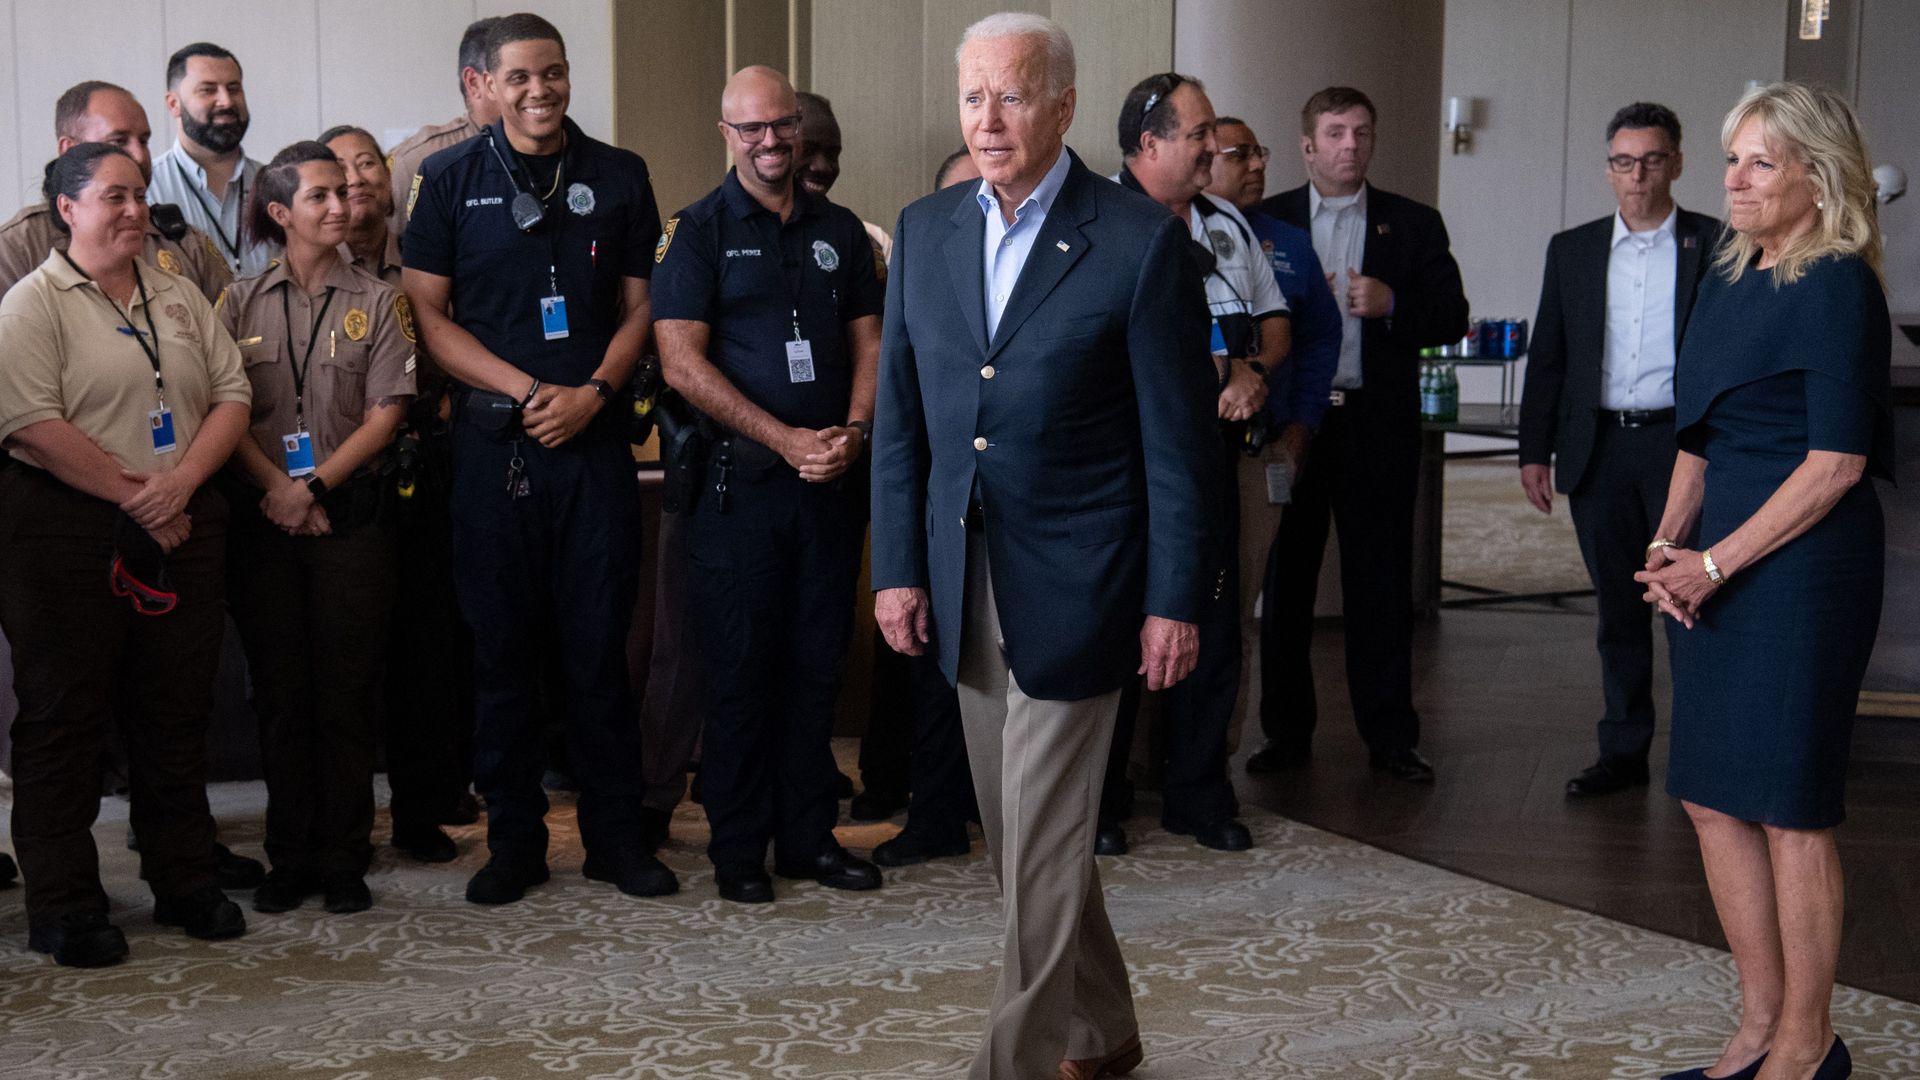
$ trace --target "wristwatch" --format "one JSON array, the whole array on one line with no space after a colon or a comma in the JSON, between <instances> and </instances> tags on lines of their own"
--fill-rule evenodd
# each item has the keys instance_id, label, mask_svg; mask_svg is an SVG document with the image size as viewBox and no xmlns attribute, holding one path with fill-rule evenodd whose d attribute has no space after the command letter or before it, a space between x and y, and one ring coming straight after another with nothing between
<instances>
[{"instance_id":1,"label":"wristwatch","mask_svg":"<svg viewBox=\"0 0 1920 1080\"><path fill-rule=\"evenodd\" d=\"M614 393L610 384L604 379L593 378L586 381L583 385L592 387L602 401L611 401Z\"/></svg>"},{"instance_id":2,"label":"wristwatch","mask_svg":"<svg viewBox=\"0 0 1920 1080\"><path fill-rule=\"evenodd\" d=\"M317 474L309 474L305 479L305 483L313 498L316 502L323 498L329 490L325 481Z\"/></svg>"},{"instance_id":3,"label":"wristwatch","mask_svg":"<svg viewBox=\"0 0 1920 1080\"><path fill-rule=\"evenodd\" d=\"M858 429L862 432L864 442L871 442L873 426L870 420L866 420L856 419L848 421L846 426Z\"/></svg>"},{"instance_id":4,"label":"wristwatch","mask_svg":"<svg viewBox=\"0 0 1920 1080\"><path fill-rule=\"evenodd\" d=\"M1725 578L1714 559L1710 550L1702 550L1702 557L1703 567L1710 581L1716 585L1722 584Z\"/></svg>"}]
</instances>

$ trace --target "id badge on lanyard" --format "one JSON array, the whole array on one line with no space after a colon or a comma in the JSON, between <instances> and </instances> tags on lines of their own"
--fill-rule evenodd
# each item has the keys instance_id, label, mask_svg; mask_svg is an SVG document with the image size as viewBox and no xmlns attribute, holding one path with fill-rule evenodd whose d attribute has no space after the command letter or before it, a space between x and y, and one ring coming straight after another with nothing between
<instances>
[{"instance_id":1,"label":"id badge on lanyard","mask_svg":"<svg viewBox=\"0 0 1920 1080\"><path fill-rule=\"evenodd\" d=\"M793 338L785 343L790 382L796 384L814 382L816 375L810 341L802 337L798 321L797 308L793 313Z\"/></svg>"},{"instance_id":2,"label":"id badge on lanyard","mask_svg":"<svg viewBox=\"0 0 1920 1080\"><path fill-rule=\"evenodd\" d=\"M571 335L567 314L566 299L558 287L556 267L550 264L550 279L551 295L539 299L540 318L544 339L550 341L564 339Z\"/></svg>"},{"instance_id":3,"label":"id badge on lanyard","mask_svg":"<svg viewBox=\"0 0 1920 1080\"><path fill-rule=\"evenodd\" d=\"M153 453L157 455L172 454L177 448L172 412L163 402L160 407L150 411L148 417Z\"/></svg>"}]
</instances>

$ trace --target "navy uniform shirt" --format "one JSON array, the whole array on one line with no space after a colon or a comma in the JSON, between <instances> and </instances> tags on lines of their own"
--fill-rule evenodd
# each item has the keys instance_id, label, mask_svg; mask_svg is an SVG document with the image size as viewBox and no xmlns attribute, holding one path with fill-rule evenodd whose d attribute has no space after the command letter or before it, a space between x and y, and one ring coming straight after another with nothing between
<instances>
[{"instance_id":1,"label":"navy uniform shirt","mask_svg":"<svg viewBox=\"0 0 1920 1080\"><path fill-rule=\"evenodd\" d=\"M406 268L451 278L451 317L495 355L543 382L577 387L593 376L621 319L622 278L648 279L654 266L649 256L661 226L645 162L637 155L588 137L568 118L558 187L546 202L546 218L529 233L515 226L510 205L528 182L526 168L510 146L500 122L479 136L433 155L422 166L420 191L402 243ZM564 295L569 336L547 341L542 325L542 298Z\"/></svg>"},{"instance_id":2,"label":"navy uniform shirt","mask_svg":"<svg viewBox=\"0 0 1920 1080\"><path fill-rule=\"evenodd\" d=\"M856 214L798 186L787 222L754 200L731 169L719 187L669 220L655 256L660 265L653 282L653 318L704 322L712 329L707 358L744 396L784 424L813 430L846 423L852 385L852 365L845 324L882 311L884 295L876 277L871 241ZM795 338L795 309L800 335L811 344L813 380L794 381L786 343Z\"/></svg>"}]
</instances>

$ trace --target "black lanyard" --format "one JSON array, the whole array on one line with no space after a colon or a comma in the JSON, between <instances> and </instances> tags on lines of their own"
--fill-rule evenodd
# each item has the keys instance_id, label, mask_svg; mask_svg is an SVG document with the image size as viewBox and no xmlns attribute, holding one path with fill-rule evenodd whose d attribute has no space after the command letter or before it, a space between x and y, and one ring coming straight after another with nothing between
<instances>
[{"instance_id":1,"label":"black lanyard","mask_svg":"<svg viewBox=\"0 0 1920 1080\"><path fill-rule=\"evenodd\" d=\"M766 223L760 226L763 249L771 251L779 262L780 271L791 300L793 340L803 340L798 309L804 294L804 251L797 252L789 264L785 230L796 223L800 213L799 194L796 183L791 217L783 222L777 213L763 208L756 216L770 217L773 233L770 245L766 236ZM802 231L797 242L805 243L805 235Z\"/></svg>"},{"instance_id":2,"label":"black lanyard","mask_svg":"<svg viewBox=\"0 0 1920 1080\"><path fill-rule=\"evenodd\" d=\"M61 251L62 258L78 273L89 282L94 284L98 294L107 301L124 325L121 331L134 339L149 360L153 370L157 397L161 408L165 410L164 383L158 351L158 338L151 314L151 306L137 262L133 266L137 289L148 328L145 338L125 311L99 288L96 280L76 263L66 251ZM150 346L146 337L151 337L153 342Z\"/></svg>"},{"instance_id":3,"label":"black lanyard","mask_svg":"<svg viewBox=\"0 0 1920 1080\"><path fill-rule=\"evenodd\" d=\"M294 347L291 330L292 324L288 295L297 285L289 278L282 291L283 323L287 338L289 367L293 374L296 396L296 431L304 431L304 389L314 347L317 342L318 333L335 293L335 287L328 286L324 299L314 318L304 356L297 365L293 361Z\"/></svg>"},{"instance_id":4,"label":"black lanyard","mask_svg":"<svg viewBox=\"0 0 1920 1080\"><path fill-rule=\"evenodd\" d=\"M242 251L236 238L230 239L222 227L220 210L209 203L198 185L185 171L177 157L173 163L186 188L207 213L212 229L233 259L237 270L241 261ZM236 173L235 182L238 186L239 201L244 215L246 204L245 197L244 160Z\"/></svg>"}]
</instances>

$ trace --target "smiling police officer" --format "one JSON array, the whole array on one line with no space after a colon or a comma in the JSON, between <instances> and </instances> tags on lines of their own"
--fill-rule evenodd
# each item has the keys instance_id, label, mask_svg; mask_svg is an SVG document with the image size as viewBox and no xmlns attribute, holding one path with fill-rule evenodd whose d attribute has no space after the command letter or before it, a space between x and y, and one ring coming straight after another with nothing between
<instances>
[{"instance_id":1,"label":"smiling police officer","mask_svg":"<svg viewBox=\"0 0 1920 1080\"><path fill-rule=\"evenodd\" d=\"M670 220L659 244L656 311L664 377L708 417L714 437L708 476L686 522L694 577L691 609L708 687L701 772L703 802L713 831L709 851L722 897L747 904L774 899L764 863L771 838L776 873L841 889L872 889L882 884L877 867L844 851L831 833L838 814L830 745L841 663L850 635L864 513L843 475L862 453L873 410L882 302L870 244L858 217L795 183L801 121L793 87L779 71L751 66L732 76L722 98L720 129L735 166L717 189Z\"/></svg>"},{"instance_id":2,"label":"smiling police officer","mask_svg":"<svg viewBox=\"0 0 1920 1080\"><path fill-rule=\"evenodd\" d=\"M587 855L584 873L636 896L676 892L674 875L639 843L641 762L624 646L638 584L639 504L622 397L648 334L650 251L661 230L646 167L640 157L588 137L565 115L571 91L562 35L538 15L505 15L487 34L487 79L503 118L475 138L428 158L403 246L405 287L414 302L425 347L454 380L453 555L459 600L475 639L475 781L488 809L490 861L468 884L470 902L510 903L547 878L542 736L536 708L538 637L551 610L564 659L568 747L581 787L579 822Z\"/></svg>"}]
</instances>

